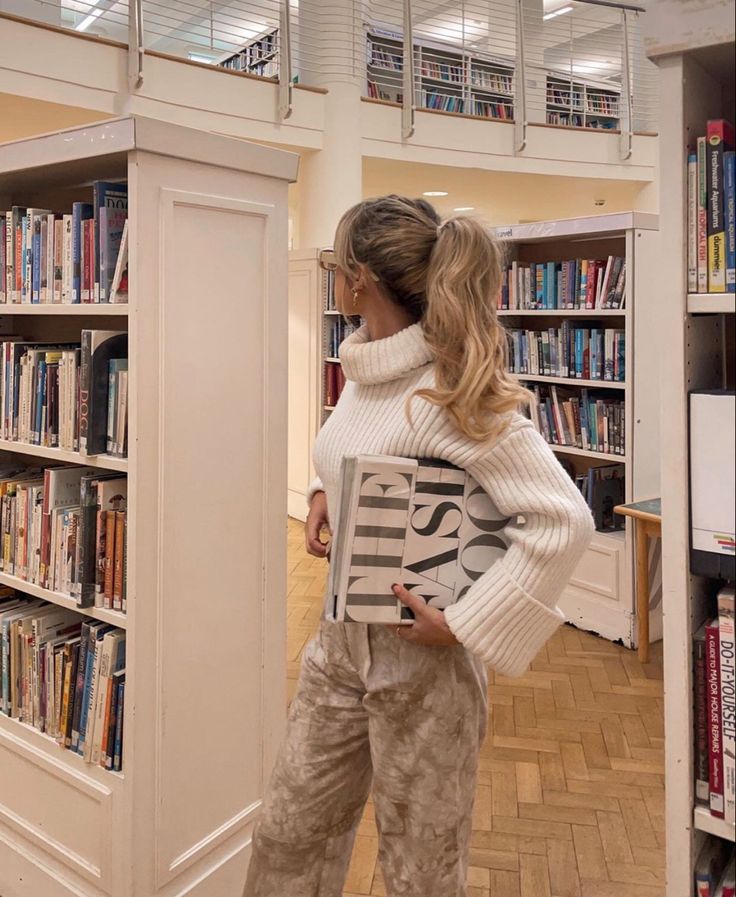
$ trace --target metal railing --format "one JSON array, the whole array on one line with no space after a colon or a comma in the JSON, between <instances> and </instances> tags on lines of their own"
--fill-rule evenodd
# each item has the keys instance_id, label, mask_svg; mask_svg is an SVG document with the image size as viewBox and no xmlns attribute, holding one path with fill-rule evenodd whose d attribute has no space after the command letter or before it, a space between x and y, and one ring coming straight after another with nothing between
<instances>
[{"instance_id":1,"label":"metal railing","mask_svg":"<svg viewBox=\"0 0 736 897\"><path fill-rule=\"evenodd\" d=\"M145 52L154 51L280 81L278 112L283 119L290 114L292 82L329 85L346 80L358 86L365 97L401 104L403 138L412 135L415 109L429 109L514 123L516 152L523 152L529 124L619 131L622 159L630 156L633 132L656 130L657 97L655 68L644 56L640 25L640 8L606 0L369 0L227 0L15 0L14 11L28 18L127 43L130 49L129 78L132 90L145 78Z\"/></svg>"}]
</instances>

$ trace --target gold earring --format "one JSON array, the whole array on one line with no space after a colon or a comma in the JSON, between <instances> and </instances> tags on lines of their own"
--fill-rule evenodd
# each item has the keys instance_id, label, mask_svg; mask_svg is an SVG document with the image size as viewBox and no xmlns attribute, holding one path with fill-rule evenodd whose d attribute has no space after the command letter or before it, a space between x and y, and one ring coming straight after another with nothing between
<instances>
[{"instance_id":1,"label":"gold earring","mask_svg":"<svg viewBox=\"0 0 736 897\"><path fill-rule=\"evenodd\" d=\"M356 308L358 299L359 290L355 288L352 289L353 301L353 307Z\"/></svg>"}]
</instances>

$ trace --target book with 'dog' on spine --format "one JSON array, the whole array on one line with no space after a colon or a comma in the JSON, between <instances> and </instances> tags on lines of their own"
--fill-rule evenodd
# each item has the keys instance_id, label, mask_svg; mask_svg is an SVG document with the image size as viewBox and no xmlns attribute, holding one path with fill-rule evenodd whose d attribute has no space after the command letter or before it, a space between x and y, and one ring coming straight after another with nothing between
<instances>
[{"instance_id":1,"label":"book with 'dog' on spine","mask_svg":"<svg viewBox=\"0 0 736 897\"><path fill-rule=\"evenodd\" d=\"M328 620L370 623L412 623L413 613L396 598L391 585L399 583L434 608L443 609L461 600L471 586L504 554L509 544L504 532L511 519L500 514L492 500L468 472L441 460L362 455L343 458L341 499L330 556L330 569L325 614Z\"/></svg>"}]
</instances>

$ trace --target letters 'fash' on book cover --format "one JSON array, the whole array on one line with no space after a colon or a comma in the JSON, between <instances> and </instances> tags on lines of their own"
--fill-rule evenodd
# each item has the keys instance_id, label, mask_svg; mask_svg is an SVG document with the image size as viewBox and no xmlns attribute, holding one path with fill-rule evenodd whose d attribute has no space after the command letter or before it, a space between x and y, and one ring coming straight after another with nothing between
<instances>
[{"instance_id":1,"label":"letters 'fash' on book cover","mask_svg":"<svg viewBox=\"0 0 736 897\"><path fill-rule=\"evenodd\" d=\"M330 569L325 611L326 620L371 623L411 623L414 614L395 597L391 586L397 582L438 610L460 601L471 586L503 555L509 544L504 532L511 519L500 514L491 499L468 472L439 460L360 455L342 459L342 491L330 556Z\"/></svg>"}]
</instances>

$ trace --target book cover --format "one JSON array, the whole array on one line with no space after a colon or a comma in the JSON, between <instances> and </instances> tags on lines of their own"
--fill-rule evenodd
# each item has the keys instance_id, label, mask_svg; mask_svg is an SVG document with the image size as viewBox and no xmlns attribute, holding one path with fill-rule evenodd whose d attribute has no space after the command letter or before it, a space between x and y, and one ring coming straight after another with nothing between
<instances>
[{"instance_id":1,"label":"book cover","mask_svg":"<svg viewBox=\"0 0 736 897\"><path fill-rule=\"evenodd\" d=\"M724 587L719 590L717 599L718 609L719 634L721 717L723 775L724 820L732 826L736 824L736 672L734 666L735 649L734 624L734 587Z\"/></svg>"},{"instance_id":2,"label":"book cover","mask_svg":"<svg viewBox=\"0 0 736 897\"><path fill-rule=\"evenodd\" d=\"M112 285L123 233L127 220L127 209L123 208L102 207L100 211L100 218L99 222L100 232L99 289L100 302L108 302L112 289Z\"/></svg>"},{"instance_id":3,"label":"book cover","mask_svg":"<svg viewBox=\"0 0 736 897\"><path fill-rule=\"evenodd\" d=\"M73 260L73 216L65 213L62 217L62 272L61 295L61 302L65 304L72 303L73 299L72 281L73 269L72 258Z\"/></svg>"},{"instance_id":4,"label":"book cover","mask_svg":"<svg viewBox=\"0 0 736 897\"><path fill-rule=\"evenodd\" d=\"M723 771L721 713L720 686L720 671L719 622L716 618L706 626L706 665L708 696L708 735L709 757L709 801L711 814L720 818L724 815Z\"/></svg>"},{"instance_id":5,"label":"book cover","mask_svg":"<svg viewBox=\"0 0 736 897\"><path fill-rule=\"evenodd\" d=\"M129 221L127 218L124 223L122 234L110 290L110 295L109 302L113 304L127 302L129 289L128 284L129 227Z\"/></svg>"},{"instance_id":6,"label":"book cover","mask_svg":"<svg viewBox=\"0 0 736 897\"><path fill-rule=\"evenodd\" d=\"M124 680L125 674L125 669L124 667L113 674L110 686L110 706L109 717L103 753L100 759L100 765L109 770L113 769L115 735L117 724L119 685Z\"/></svg>"},{"instance_id":7,"label":"book cover","mask_svg":"<svg viewBox=\"0 0 736 897\"><path fill-rule=\"evenodd\" d=\"M115 734L114 738L113 771L121 771L123 766L123 749L124 727L125 689L125 677L122 676L118 685L117 713Z\"/></svg>"},{"instance_id":8,"label":"book cover","mask_svg":"<svg viewBox=\"0 0 736 897\"><path fill-rule=\"evenodd\" d=\"M736 153L730 150L724 153L725 226L726 264L726 292L736 292Z\"/></svg>"},{"instance_id":9,"label":"book cover","mask_svg":"<svg viewBox=\"0 0 736 897\"><path fill-rule=\"evenodd\" d=\"M725 151L734 148L733 125L722 119L707 121L706 146L707 170L707 227L708 249L708 292L726 292L726 252L724 215L725 205L723 157Z\"/></svg>"},{"instance_id":10,"label":"book cover","mask_svg":"<svg viewBox=\"0 0 736 897\"><path fill-rule=\"evenodd\" d=\"M128 337L127 332L94 330L84 330L82 332L82 355L79 376L80 380L79 427L80 453L90 455L106 453L107 409L110 359L128 357Z\"/></svg>"},{"instance_id":11,"label":"book cover","mask_svg":"<svg viewBox=\"0 0 736 897\"><path fill-rule=\"evenodd\" d=\"M106 226L102 219L110 220L109 216L122 214L127 218L128 200L128 187L127 182L94 181L93 187L94 227L96 238L96 256L93 281L96 286L96 293L94 301L107 302L109 295L109 282L105 280L102 271L104 262L109 262L110 256L105 254ZM114 268L114 259L113 268L109 268L108 279L111 279Z\"/></svg>"},{"instance_id":12,"label":"book cover","mask_svg":"<svg viewBox=\"0 0 736 897\"><path fill-rule=\"evenodd\" d=\"M706 136L697 137L696 147L697 167L697 218L696 222L697 234L697 292L705 294L708 290L708 251L707 230L708 206Z\"/></svg>"},{"instance_id":13,"label":"book cover","mask_svg":"<svg viewBox=\"0 0 736 897\"><path fill-rule=\"evenodd\" d=\"M51 294L50 301L54 304L62 303L63 283L64 234L64 225L63 216L55 219L54 223L53 262L53 275L51 283Z\"/></svg>"},{"instance_id":14,"label":"book cover","mask_svg":"<svg viewBox=\"0 0 736 897\"><path fill-rule=\"evenodd\" d=\"M342 459L342 497L332 545L325 617L330 620L384 623L410 622L414 616L394 595L391 586L398 582L433 606L442 609L460 600L467 590L507 549L504 529L510 520L499 514L489 497L467 472L438 460L397 458L388 456L357 455Z\"/></svg>"},{"instance_id":15,"label":"book cover","mask_svg":"<svg viewBox=\"0 0 736 897\"><path fill-rule=\"evenodd\" d=\"M106 712L108 708L107 694L112 681L113 674L123 666L125 662L124 652L125 632L119 629L114 629L106 633L101 644L99 669L97 686L95 690L94 711L94 722L85 746L85 760L95 765L99 765L103 739L105 735L104 725Z\"/></svg>"},{"instance_id":16,"label":"book cover","mask_svg":"<svg viewBox=\"0 0 736 897\"><path fill-rule=\"evenodd\" d=\"M113 586L112 609L118 611L122 611L123 589L123 567L125 556L125 534L126 512L122 511L114 511L115 523L115 541L113 571Z\"/></svg>"}]
</instances>

